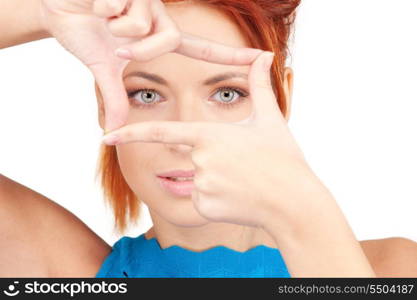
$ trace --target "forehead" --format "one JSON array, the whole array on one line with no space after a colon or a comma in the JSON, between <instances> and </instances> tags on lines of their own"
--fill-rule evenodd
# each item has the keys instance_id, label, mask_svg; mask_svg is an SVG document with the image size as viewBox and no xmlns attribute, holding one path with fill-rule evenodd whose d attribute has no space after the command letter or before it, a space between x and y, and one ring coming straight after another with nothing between
<instances>
[{"instance_id":1,"label":"forehead","mask_svg":"<svg viewBox=\"0 0 417 300\"><path fill-rule=\"evenodd\" d=\"M165 4L167 13L176 24L181 31L212 41L225 45L235 47L250 47L250 44L246 36L241 31L238 25L233 18L223 11L209 5L203 3L197 2L182 1ZM198 60L175 53L170 52L160 56L148 62L144 62L130 61L124 71L124 75L137 70L146 70L150 72L159 73L163 72L167 77L171 71L173 76L179 76L181 72L189 74L202 73L216 73L224 71L244 71L249 68L246 66L237 66L216 64ZM204 72L200 71L204 68Z\"/></svg>"}]
</instances>

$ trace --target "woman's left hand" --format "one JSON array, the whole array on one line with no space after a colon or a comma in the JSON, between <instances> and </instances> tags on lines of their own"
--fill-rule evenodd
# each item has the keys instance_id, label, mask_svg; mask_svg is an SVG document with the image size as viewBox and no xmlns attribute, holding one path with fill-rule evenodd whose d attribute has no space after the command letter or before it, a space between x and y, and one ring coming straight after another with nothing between
<instances>
[{"instance_id":1,"label":"woman's left hand","mask_svg":"<svg viewBox=\"0 0 417 300\"><path fill-rule=\"evenodd\" d=\"M276 222L290 222L307 200L307 194L321 184L306 162L303 154L295 141L279 108L271 84L269 59L272 53L262 52L250 66L249 87L254 110L248 122L236 123L151 121L129 124L109 133L102 140L109 145L134 142L173 143L192 146L191 159L195 166L194 187L192 199L196 208L201 215L211 221L232 223L266 228L272 219ZM281 224L287 228L289 224Z\"/></svg>"}]
</instances>

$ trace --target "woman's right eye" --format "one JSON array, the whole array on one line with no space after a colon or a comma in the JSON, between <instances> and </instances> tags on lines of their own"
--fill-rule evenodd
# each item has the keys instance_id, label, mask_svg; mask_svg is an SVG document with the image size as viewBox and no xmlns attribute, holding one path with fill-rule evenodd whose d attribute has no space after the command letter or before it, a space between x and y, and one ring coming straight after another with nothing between
<instances>
[{"instance_id":1,"label":"woman's right eye","mask_svg":"<svg viewBox=\"0 0 417 300\"><path fill-rule=\"evenodd\" d=\"M156 90L152 89L138 89L133 91L128 92L128 97L131 102L135 105L141 107L150 107L162 101L159 99L161 99L160 95Z\"/></svg>"}]
</instances>

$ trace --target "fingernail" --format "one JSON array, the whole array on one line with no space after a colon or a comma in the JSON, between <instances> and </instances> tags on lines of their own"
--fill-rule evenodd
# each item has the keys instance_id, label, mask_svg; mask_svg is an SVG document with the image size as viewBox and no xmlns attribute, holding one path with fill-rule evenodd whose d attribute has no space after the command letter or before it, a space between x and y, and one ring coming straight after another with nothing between
<instances>
[{"instance_id":1,"label":"fingernail","mask_svg":"<svg viewBox=\"0 0 417 300\"><path fill-rule=\"evenodd\" d=\"M117 144L120 140L120 137L116 134L109 134L102 137L102 142L108 145L113 145Z\"/></svg>"},{"instance_id":2,"label":"fingernail","mask_svg":"<svg viewBox=\"0 0 417 300\"><path fill-rule=\"evenodd\" d=\"M273 61L275 54L273 52L267 51L268 54L265 54L264 61L264 65L265 71L269 71L273 62Z\"/></svg>"},{"instance_id":3,"label":"fingernail","mask_svg":"<svg viewBox=\"0 0 417 300\"><path fill-rule=\"evenodd\" d=\"M117 50L116 48L115 54L120 57L126 59L132 59L133 57L132 52L127 49L118 48Z\"/></svg>"}]
</instances>

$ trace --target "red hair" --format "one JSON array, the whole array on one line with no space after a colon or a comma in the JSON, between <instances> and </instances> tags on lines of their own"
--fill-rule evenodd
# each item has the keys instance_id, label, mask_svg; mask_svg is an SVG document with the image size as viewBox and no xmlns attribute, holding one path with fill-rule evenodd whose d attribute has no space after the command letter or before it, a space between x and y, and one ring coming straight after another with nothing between
<instances>
[{"instance_id":1,"label":"red hair","mask_svg":"<svg viewBox=\"0 0 417 300\"><path fill-rule=\"evenodd\" d=\"M295 12L301 0L194 0L194 2L200 2L211 5L225 12L235 20L250 43L250 47L274 52L275 56L273 64L271 68L271 76L274 92L277 97L277 102L281 111L285 117L287 113L287 109L285 96L282 84L285 65L288 54L288 48L287 44L295 18ZM101 175L101 186L102 184L105 199L112 207L115 220L114 227L119 233L123 234L128 226L128 222L136 224L140 216L140 201L128 185L123 176L119 165L115 146L108 146L102 143L98 162L98 166L96 176ZM163 0L164 3L179 2L183 2L183 0Z\"/></svg>"}]
</instances>

